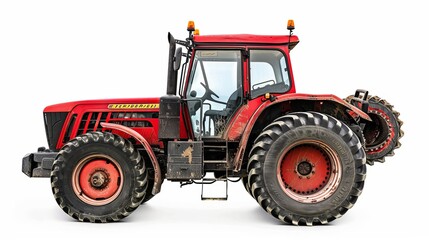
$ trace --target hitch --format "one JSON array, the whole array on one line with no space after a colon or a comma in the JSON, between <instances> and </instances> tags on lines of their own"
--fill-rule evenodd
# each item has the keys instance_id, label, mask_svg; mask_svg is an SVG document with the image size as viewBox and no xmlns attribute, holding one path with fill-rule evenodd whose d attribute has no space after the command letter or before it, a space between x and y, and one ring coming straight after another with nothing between
<instances>
[{"instance_id":1,"label":"hitch","mask_svg":"<svg viewBox=\"0 0 429 240\"><path fill-rule=\"evenodd\" d=\"M366 90L361 89L357 89L355 92L354 96L351 98L350 103L355 106L361 109L363 112L368 113L368 109L369 105L368 100L368 91Z\"/></svg>"}]
</instances>

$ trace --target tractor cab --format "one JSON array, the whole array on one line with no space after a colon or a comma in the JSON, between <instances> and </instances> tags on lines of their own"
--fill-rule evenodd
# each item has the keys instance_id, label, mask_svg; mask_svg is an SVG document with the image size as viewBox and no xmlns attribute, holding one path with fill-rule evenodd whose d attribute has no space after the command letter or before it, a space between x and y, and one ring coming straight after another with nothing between
<instances>
[{"instance_id":1,"label":"tractor cab","mask_svg":"<svg viewBox=\"0 0 429 240\"><path fill-rule=\"evenodd\" d=\"M188 138L193 140L205 138L231 139L230 132L237 133L237 129L248 121L243 117L238 121L233 120L241 107L248 106L249 101L259 102L251 106L255 109L261 102L267 99L274 99L276 95L295 92L289 57L289 52L298 42L298 38L292 35L274 36L238 34L234 35L209 35L201 36L192 21L188 25L189 37L184 41L170 39L170 50L175 49L174 43L182 45L187 48L187 53L183 54L186 60L182 67L182 72L180 76L178 93L182 103L180 107L185 116ZM177 73L173 66L180 64L177 53L170 51L170 61L172 61L168 81L168 85L172 86L167 98L169 99L176 94L175 77ZM177 122L172 124L160 125L177 133ZM167 138L172 140L172 135Z\"/></svg>"},{"instance_id":2,"label":"tractor cab","mask_svg":"<svg viewBox=\"0 0 429 240\"><path fill-rule=\"evenodd\" d=\"M200 136L221 137L225 132L228 122L233 116L237 109L248 101L264 95L267 93L286 93L290 88L291 84L285 54L278 50L268 49L254 49L248 50L244 47L241 49L215 49L199 48L194 50L193 59L184 95L188 102L187 107L191 117L192 127L195 136ZM252 77L251 81L244 83L244 79L249 79L250 75ZM250 69L250 73L244 70Z\"/></svg>"},{"instance_id":3,"label":"tractor cab","mask_svg":"<svg viewBox=\"0 0 429 240\"><path fill-rule=\"evenodd\" d=\"M189 36L185 41L177 40L170 34L168 36L170 45L169 66L167 86L167 95L160 98L159 130L159 138L166 146L167 164L166 179L184 184L197 183L204 185L216 181L224 181L227 185L228 177L241 177L243 171L239 163L234 163L234 159L239 159L237 149L246 126L255 112L263 105L275 101L276 97L288 93L295 93L289 56L289 52L298 42L298 38L292 35L274 36L241 34L231 35L199 35L199 31L195 29L194 24L191 20L188 26ZM205 173L213 173L215 178L208 178ZM187 48L183 52L181 47L176 48L177 44ZM180 81L176 78L181 67ZM184 63L180 62L184 56ZM185 131L186 137L182 136Z\"/></svg>"}]
</instances>

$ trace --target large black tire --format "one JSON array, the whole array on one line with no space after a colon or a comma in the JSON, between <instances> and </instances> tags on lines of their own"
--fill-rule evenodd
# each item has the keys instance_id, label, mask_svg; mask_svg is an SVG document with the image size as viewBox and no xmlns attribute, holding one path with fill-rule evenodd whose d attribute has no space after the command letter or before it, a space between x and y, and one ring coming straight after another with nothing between
<instances>
[{"instance_id":1,"label":"large black tire","mask_svg":"<svg viewBox=\"0 0 429 240\"><path fill-rule=\"evenodd\" d=\"M279 220L296 225L310 225L325 224L342 216L354 205L363 188L366 175L365 152L357 136L351 131L349 127L333 117L313 112L299 112L280 117L266 127L257 138L251 151L248 165L249 181L251 192L263 209Z\"/></svg>"},{"instance_id":2,"label":"large black tire","mask_svg":"<svg viewBox=\"0 0 429 240\"><path fill-rule=\"evenodd\" d=\"M401 146L400 139L403 137L404 133L401 128L403 123L399 118L400 113L394 110L392 105L385 100L377 96L368 96L368 101L369 105L368 110L368 114L373 121L366 123L363 132L365 140L365 148L368 164L372 165L376 162L385 162L385 157L392 156L394 155L394 150ZM351 102L353 96L348 96L345 101Z\"/></svg>"},{"instance_id":3,"label":"large black tire","mask_svg":"<svg viewBox=\"0 0 429 240\"><path fill-rule=\"evenodd\" d=\"M60 207L70 216L80 221L101 223L118 221L132 213L140 204L145 197L147 186L147 171L139 153L130 142L116 135L105 132L92 132L77 137L63 146L54 162L51 174L51 185L55 199Z\"/></svg>"}]
</instances>

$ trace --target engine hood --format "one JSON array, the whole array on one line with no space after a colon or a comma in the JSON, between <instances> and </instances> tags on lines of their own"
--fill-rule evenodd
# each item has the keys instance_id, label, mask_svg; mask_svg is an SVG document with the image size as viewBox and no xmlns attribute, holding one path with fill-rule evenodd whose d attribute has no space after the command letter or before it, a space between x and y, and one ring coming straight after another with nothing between
<instances>
[{"instance_id":1,"label":"engine hood","mask_svg":"<svg viewBox=\"0 0 429 240\"><path fill-rule=\"evenodd\" d=\"M160 98L135 98L133 99L112 99L92 100L76 101L56 104L48 106L44 109L44 112L70 112L78 106L83 107L87 106L92 108L96 108L101 111L106 110L145 110L143 109L152 110L159 110L159 106Z\"/></svg>"},{"instance_id":2,"label":"engine hood","mask_svg":"<svg viewBox=\"0 0 429 240\"><path fill-rule=\"evenodd\" d=\"M102 122L119 124L133 129L141 134L150 144L158 146L159 142L157 135L158 131L159 102L160 98L136 98L134 99L113 99L91 100L68 102L47 106L44 110L44 115L45 125L49 147L52 150L58 150L66 143L77 136L93 131L106 131L101 125ZM114 132L124 138L128 138L128 136L119 132Z\"/></svg>"}]
</instances>

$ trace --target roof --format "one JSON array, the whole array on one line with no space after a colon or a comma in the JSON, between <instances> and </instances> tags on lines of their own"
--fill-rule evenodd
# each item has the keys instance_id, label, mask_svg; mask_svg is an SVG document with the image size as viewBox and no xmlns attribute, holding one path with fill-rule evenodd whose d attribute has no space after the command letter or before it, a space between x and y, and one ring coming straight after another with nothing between
<instances>
[{"instance_id":1,"label":"roof","mask_svg":"<svg viewBox=\"0 0 429 240\"><path fill-rule=\"evenodd\" d=\"M259 44L276 45L287 45L290 38L291 49L298 44L299 40L296 35L288 36L290 35L262 35L240 34L234 34L230 35L194 35L194 42L196 45L217 44L231 44L235 45L240 44L256 44L261 45Z\"/></svg>"}]
</instances>

